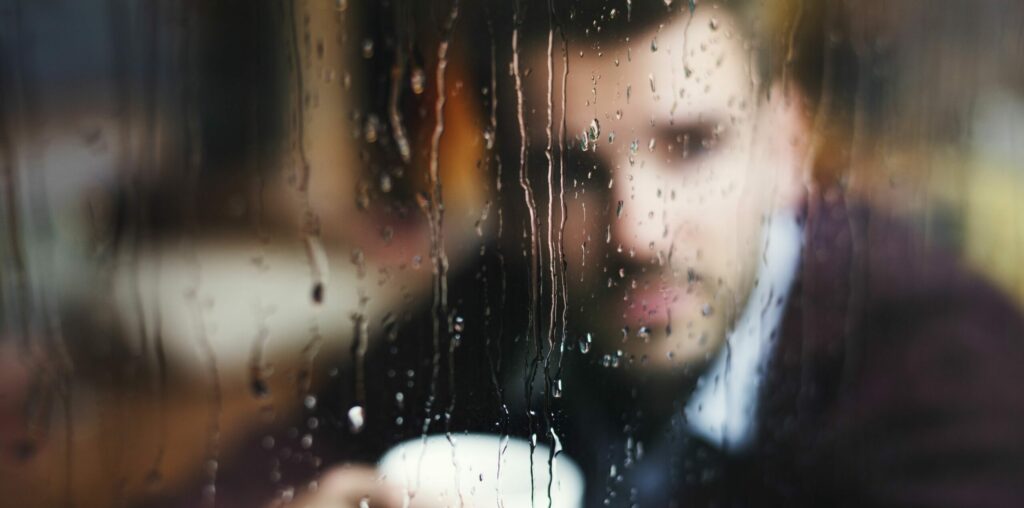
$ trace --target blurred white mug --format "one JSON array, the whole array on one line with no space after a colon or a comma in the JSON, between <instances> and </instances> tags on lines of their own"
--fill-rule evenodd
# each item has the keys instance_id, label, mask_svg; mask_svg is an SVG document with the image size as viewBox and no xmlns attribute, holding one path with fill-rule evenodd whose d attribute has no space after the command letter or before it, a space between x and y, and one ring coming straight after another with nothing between
<instances>
[{"instance_id":1,"label":"blurred white mug","mask_svg":"<svg viewBox=\"0 0 1024 508\"><path fill-rule=\"evenodd\" d=\"M378 464L383 479L406 490L410 508L459 507L473 508L486 507L517 508L524 507L581 508L583 504L584 483L579 467L563 454L558 452L549 465L550 448L540 443L533 450L532 477L530 461L530 444L524 440L489 434L461 434L451 436L435 435L410 440L395 446L384 455Z\"/></svg>"}]
</instances>

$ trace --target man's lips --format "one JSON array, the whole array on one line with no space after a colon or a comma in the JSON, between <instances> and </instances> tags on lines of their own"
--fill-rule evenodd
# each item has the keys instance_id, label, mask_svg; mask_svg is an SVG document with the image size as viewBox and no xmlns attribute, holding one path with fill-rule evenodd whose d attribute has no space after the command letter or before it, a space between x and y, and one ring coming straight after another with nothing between
<instances>
[{"instance_id":1,"label":"man's lips","mask_svg":"<svg viewBox=\"0 0 1024 508\"><path fill-rule=\"evenodd\" d=\"M629 325L645 326L653 328L667 326L671 318L671 310L681 298L685 298L685 292L672 288L664 288L651 285L650 287L634 289L627 292L626 297L622 302L622 315Z\"/></svg>"}]
</instances>

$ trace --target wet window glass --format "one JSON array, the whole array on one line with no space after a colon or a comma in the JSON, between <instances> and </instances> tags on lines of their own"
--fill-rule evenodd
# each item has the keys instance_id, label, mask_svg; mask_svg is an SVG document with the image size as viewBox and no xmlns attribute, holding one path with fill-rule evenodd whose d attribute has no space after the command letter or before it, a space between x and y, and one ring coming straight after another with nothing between
<instances>
[{"instance_id":1,"label":"wet window glass","mask_svg":"<svg viewBox=\"0 0 1024 508\"><path fill-rule=\"evenodd\" d=\"M564 0L309 0L168 2L0 0L0 497L17 507L357 507L1024 506L1024 175L1024 6L1014 0Z\"/></svg>"}]
</instances>

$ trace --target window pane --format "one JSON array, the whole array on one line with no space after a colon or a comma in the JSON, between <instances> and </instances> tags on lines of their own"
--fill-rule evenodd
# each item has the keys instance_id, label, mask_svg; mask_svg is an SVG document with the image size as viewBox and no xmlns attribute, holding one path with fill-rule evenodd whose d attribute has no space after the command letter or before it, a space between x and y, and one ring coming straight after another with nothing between
<instances>
[{"instance_id":1,"label":"window pane","mask_svg":"<svg viewBox=\"0 0 1024 508\"><path fill-rule=\"evenodd\" d=\"M146 507L239 506L641 506L1024 505L1024 377L1024 225L1021 129L1024 122L1024 9L1015 1L599 0L309 0L254 2L1 1L0 24L0 491L12 506Z\"/></svg>"}]
</instances>

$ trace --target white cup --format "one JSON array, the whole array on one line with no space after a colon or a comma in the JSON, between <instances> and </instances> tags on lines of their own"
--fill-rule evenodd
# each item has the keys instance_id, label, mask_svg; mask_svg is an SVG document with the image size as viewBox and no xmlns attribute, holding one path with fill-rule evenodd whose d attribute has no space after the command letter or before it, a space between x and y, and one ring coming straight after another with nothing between
<instances>
[{"instance_id":1,"label":"white cup","mask_svg":"<svg viewBox=\"0 0 1024 508\"><path fill-rule=\"evenodd\" d=\"M541 508L581 508L583 504L584 483L579 467L563 454L558 452L549 465L550 448L539 443L534 449L531 478L530 444L524 440L488 434L460 434L451 436L435 435L409 440L394 447L383 456L378 465L384 480L405 489L410 508L460 507L471 508L490 507L509 508L534 507Z\"/></svg>"}]
</instances>

